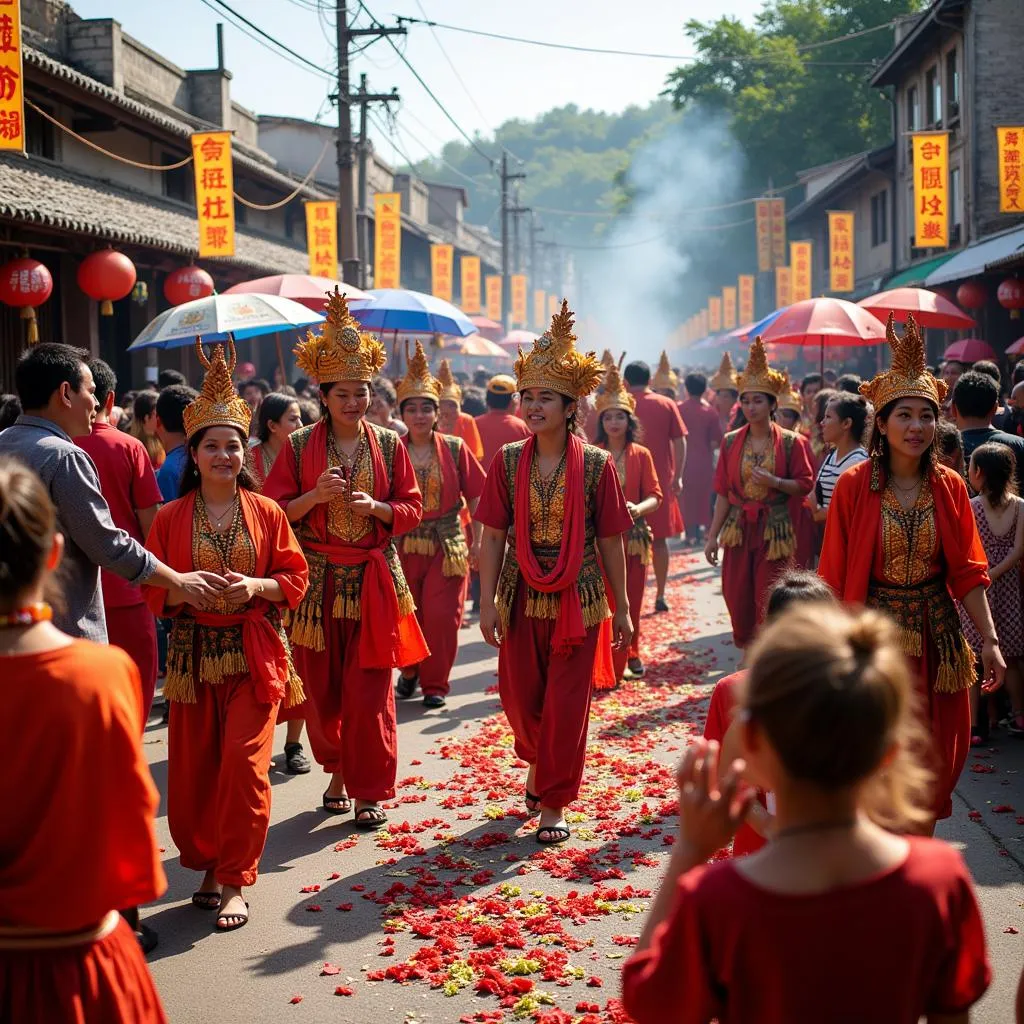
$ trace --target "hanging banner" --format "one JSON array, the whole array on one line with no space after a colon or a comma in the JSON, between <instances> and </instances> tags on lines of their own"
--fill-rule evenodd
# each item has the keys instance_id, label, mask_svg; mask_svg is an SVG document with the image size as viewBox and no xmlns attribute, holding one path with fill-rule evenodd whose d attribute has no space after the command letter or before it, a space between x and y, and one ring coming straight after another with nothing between
<instances>
[{"instance_id":1,"label":"hanging banner","mask_svg":"<svg viewBox=\"0 0 1024 1024\"><path fill-rule=\"evenodd\" d=\"M754 275L739 275L738 280L738 320L740 325L746 325L754 320L755 299L755 280Z\"/></svg>"},{"instance_id":2,"label":"hanging banner","mask_svg":"<svg viewBox=\"0 0 1024 1024\"><path fill-rule=\"evenodd\" d=\"M502 277L498 275L488 275L485 282L486 292L486 315L489 319L502 323Z\"/></svg>"},{"instance_id":3,"label":"hanging banner","mask_svg":"<svg viewBox=\"0 0 1024 1024\"><path fill-rule=\"evenodd\" d=\"M338 279L337 206L336 201L307 201L305 206L307 244L309 260L309 272L311 276L320 276L334 279Z\"/></svg>"},{"instance_id":4,"label":"hanging banner","mask_svg":"<svg viewBox=\"0 0 1024 1024\"><path fill-rule=\"evenodd\" d=\"M560 312L561 307L561 303L557 295L551 294L548 298L548 315L547 320L550 321L550 319ZM548 322L542 325L543 330L547 330Z\"/></svg>"},{"instance_id":5,"label":"hanging banner","mask_svg":"<svg viewBox=\"0 0 1024 1024\"><path fill-rule=\"evenodd\" d=\"M786 211L785 200L781 198L774 198L770 201L771 221L771 256L772 268L786 264L787 246Z\"/></svg>"},{"instance_id":6,"label":"hanging banner","mask_svg":"<svg viewBox=\"0 0 1024 1024\"><path fill-rule=\"evenodd\" d=\"M375 193L374 198L375 232L374 239L375 249L374 288L399 288L401 272L401 193Z\"/></svg>"},{"instance_id":7,"label":"hanging banner","mask_svg":"<svg viewBox=\"0 0 1024 1024\"><path fill-rule=\"evenodd\" d=\"M533 293L533 312L534 328L541 332L546 329L547 323L546 310L546 292L542 289L535 289Z\"/></svg>"},{"instance_id":8,"label":"hanging banner","mask_svg":"<svg viewBox=\"0 0 1024 1024\"><path fill-rule=\"evenodd\" d=\"M700 337L703 338L707 337L710 333L709 326L709 309L706 307L699 312L699 325Z\"/></svg>"},{"instance_id":9,"label":"hanging banner","mask_svg":"<svg viewBox=\"0 0 1024 1024\"><path fill-rule=\"evenodd\" d=\"M527 274L513 274L510 279L511 297L511 318L513 323L524 329L529 326L528 321L527 303L528 289Z\"/></svg>"},{"instance_id":10,"label":"hanging banner","mask_svg":"<svg viewBox=\"0 0 1024 1024\"><path fill-rule=\"evenodd\" d=\"M199 257L233 256L235 252L235 222L231 144L231 132L194 133L191 137L193 154L197 215L199 223Z\"/></svg>"},{"instance_id":11,"label":"hanging banner","mask_svg":"<svg viewBox=\"0 0 1024 1024\"><path fill-rule=\"evenodd\" d=\"M453 296L453 278L454 246L449 244L432 244L430 249L431 255L431 270L432 294L436 297L450 303Z\"/></svg>"},{"instance_id":12,"label":"hanging banner","mask_svg":"<svg viewBox=\"0 0 1024 1024\"><path fill-rule=\"evenodd\" d=\"M0 151L25 152L25 129L20 0L4 0L0 5Z\"/></svg>"},{"instance_id":13,"label":"hanging banner","mask_svg":"<svg viewBox=\"0 0 1024 1024\"><path fill-rule=\"evenodd\" d=\"M722 329L722 301L720 296L711 296L708 301L708 324L710 333L713 334L719 333Z\"/></svg>"},{"instance_id":14,"label":"hanging banner","mask_svg":"<svg viewBox=\"0 0 1024 1024\"><path fill-rule=\"evenodd\" d=\"M808 241L790 242L791 292L791 302L794 303L806 300L811 298L813 289L812 274L812 242Z\"/></svg>"},{"instance_id":15,"label":"hanging banner","mask_svg":"<svg viewBox=\"0 0 1024 1024\"><path fill-rule=\"evenodd\" d=\"M461 308L466 315L479 315L482 309L481 300L481 262L479 257L471 256L462 256L460 262L460 269L461 285L460 296Z\"/></svg>"},{"instance_id":16,"label":"hanging banner","mask_svg":"<svg viewBox=\"0 0 1024 1024\"><path fill-rule=\"evenodd\" d=\"M792 275L790 266L777 266L775 270L776 298L775 297L776 308L781 308L792 304Z\"/></svg>"},{"instance_id":17,"label":"hanging banner","mask_svg":"<svg viewBox=\"0 0 1024 1024\"><path fill-rule=\"evenodd\" d=\"M999 213L1024 213L1024 195L1022 195L1022 169L1024 169L1024 126L997 126L997 136L1000 200Z\"/></svg>"},{"instance_id":18,"label":"hanging banner","mask_svg":"<svg viewBox=\"0 0 1024 1024\"><path fill-rule=\"evenodd\" d=\"M915 248L946 248L948 244L949 213L948 206L948 133L944 132L912 134L915 220L915 238L913 244Z\"/></svg>"},{"instance_id":19,"label":"hanging banner","mask_svg":"<svg viewBox=\"0 0 1024 1024\"><path fill-rule=\"evenodd\" d=\"M737 288L732 286L727 286L723 288L722 298L723 318L723 329L727 331L734 330L737 326Z\"/></svg>"},{"instance_id":20,"label":"hanging banner","mask_svg":"<svg viewBox=\"0 0 1024 1024\"><path fill-rule=\"evenodd\" d=\"M755 227L758 268L759 272L766 272L772 269L771 199L757 199L755 203Z\"/></svg>"},{"instance_id":21,"label":"hanging banner","mask_svg":"<svg viewBox=\"0 0 1024 1024\"><path fill-rule=\"evenodd\" d=\"M850 293L855 290L854 235L854 213L850 211L828 211L829 239L830 290L834 293Z\"/></svg>"}]
</instances>

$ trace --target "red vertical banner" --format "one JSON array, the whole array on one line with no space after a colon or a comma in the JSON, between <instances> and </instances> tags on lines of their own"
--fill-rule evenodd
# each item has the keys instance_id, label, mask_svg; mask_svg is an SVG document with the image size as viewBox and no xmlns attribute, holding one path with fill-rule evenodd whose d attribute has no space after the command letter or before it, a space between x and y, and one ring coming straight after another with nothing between
<instances>
[{"instance_id":1,"label":"red vertical banner","mask_svg":"<svg viewBox=\"0 0 1024 1024\"><path fill-rule=\"evenodd\" d=\"M454 247L449 244L432 244L431 249L431 265L432 295L447 302L452 302L453 292L453 277Z\"/></svg>"},{"instance_id":2,"label":"red vertical banner","mask_svg":"<svg viewBox=\"0 0 1024 1024\"><path fill-rule=\"evenodd\" d=\"M232 140L230 131L193 133L191 137L193 155L197 216L199 224L199 257L233 256L235 252L235 218L233 190Z\"/></svg>"},{"instance_id":3,"label":"red vertical banner","mask_svg":"<svg viewBox=\"0 0 1024 1024\"><path fill-rule=\"evenodd\" d=\"M996 128L999 172L1000 202L1000 213L1024 214L1024 181L1021 176L1024 172L1024 126L1001 126Z\"/></svg>"},{"instance_id":4,"label":"red vertical banner","mask_svg":"<svg viewBox=\"0 0 1024 1024\"><path fill-rule=\"evenodd\" d=\"M510 281L511 297L511 316L513 322L523 329L528 327L527 299L528 289L527 274L513 274Z\"/></svg>"},{"instance_id":5,"label":"red vertical banner","mask_svg":"<svg viewBox=\"0 0 1024 1024\"><path fill-rule=\"evenodd\" d=\"M709 330L711 334L719 333L722 329L722 300L720 296L710 296L708 302L708 320Z\"/></svg>"},{"instance_id":6,"label":"red vertical banner","mask_svg":"<svg viewBox=\"0 0 1024 1024\"><path fill-rule=\"evenodd\" d=\"M488 318L497 322L502 322L502 275L488 275L485 282L486 292L486 314Z\"/></svg>"},{"instance_id":7,"label":"red vertical banner","mask_svg":"<svg viewBox=\"0 0 1024 1024\"><path fill-rule=\"evenodd\" d=\"M375 254L374 287L380 289L400 289L401 261L401 193L378 193L374 195L375 217Z\"/></svg>"},{"instance_id":8,"label":"red vertical banner","mask_svg":"<svg viewBox=\"0 0 1024 1024\"><path fill-rule=\"evenodd\" d=\"M947 248L949 236L949 138L947 132L933 132L912 135L915 215L915 233L914 246L918 248Z\"/></svg>"},{"instance_id":9,"label":"red vertical banner","mask_svg":"<svg viewBox=\"0 0 1024 1024\"><path fill-rule=\"evenodd\" d=\"M461 288L460 300L462 311L468 315L476 315L481 313L481 262L479 257L463 255L460 260Z\"/></svg>"},{"instance_id":10,"label":"red vertical banner","mask_svg":"<svg viewBox=\"0 0 1024 1024\"><path fill-rule=\"evenodd\" d=\"M337 211L337 203L333 201L310 201L305 204L307 243L310 272L311 276L321 276L333 279L338 278Z\"/></svg>"}]
</instances>

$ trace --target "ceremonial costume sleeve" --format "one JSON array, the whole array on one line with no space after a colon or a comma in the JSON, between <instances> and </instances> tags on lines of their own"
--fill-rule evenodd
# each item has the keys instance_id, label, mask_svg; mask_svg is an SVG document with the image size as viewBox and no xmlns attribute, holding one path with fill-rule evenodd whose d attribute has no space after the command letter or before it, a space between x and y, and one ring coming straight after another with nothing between
<instances>
[{"instance_id":1,"label":"ceremonial costume sleeve","mask_svg":"<svg viewBox=\"0 0 1024 1024\"><path fill-rule=\"evenodd\" d=\"M270 544L268 577L278 581L284 593L284 604L291 608L296 608L307 590L309 577L308 564L285 514L277 504L271 501L260 501L259 505L266 527L267 538Z\"/></svg>"},{"instance_id":2,"label":"ceremonial costume sleeve","mask_svg":"<svg viewBox=\"0 0 1024 1024\"><path fill-rule=\"evenodd\" d=\"M512 512L510 496L508 491L503 454L503 449L499 449L492 462L487 475L479 505L473 519L498 531L508 531L512 522Z\"/></svg>"},{"instance_id":3,"label":"ceremonial costume sleeve","mask_svg":"<svg viewBox=\"0 0 1024 1024\"><path fill-rule=\"evenodd\" d=\"M392 484L390 494L386 500L393 510L393 520L390 526L381 522L382 527L396 537L406 533L413 529L420 523L423 514L422 497L406 445L399 442L395 448L392 475Z\"/></svg>"},{"instance_id":4,"label":"ceremonial costume sleeve","mask_svg":"<svg viewBox=\"0 0 1024 1024\"><path fill-rule=\"evenodd\" d=\"M808 441L799 435L795 440L791 454L789 470L790 478L800 484L800 495L805 495L810 492L814 483L814 470L812 453Z\"/></svg>"},{"instance_id":5,"label":"ceremonial costume sleeve","mask_svg":"<svg viewBox=\"0 0 1024 1024\"><path fill-rule=\"evenodd\" d=\"M478 459L469 449L468 445L464 443L459 450L458 472L461 492L466 501L470 502L480 497L483 491L486 479L486 475Z\"/></svg>"},{"instance_id":6,"label":"ceremonial costume sleeve","mask_svg":"<svg viewBox=\"0 0 1024 1024\"><path fill-rule=\"evenodd\" d=\"M851 471L841 475L837 479L827 513L824 537L818 568L818 573L840 599L845 599L847 567L854 506L854 495L857 479ZM861 538L861 544L873 551L874 547L873 538Z\"/></svg>"},{"instance_id":7,"label":"ceremonial costume sleeve","mask_svg":"<svg viewBox=\"0 0 1024 1024\"><path fill-rule=\"evenodd\" d=\"M637 453L640 470L640 496L642 501L655 495L660 503L664 497L650 451L646 448L641 446L635 446L634 449Z\"/></svg>"},{"instance_id":8,"label":"ceremonial costume sleeve","mask_svg":"<svg viewBox=\"0 0 1024 1024\"><path fill-rule=\"evenodd\" d=\"M632 528L633 520L626 506L625 498L612 460L608 458L605 463L598 482L595 499L595 528L597 538L605 538L623 534Z\"/></svg>"},{"instance_id":9,"label":"ceremonial costume sleeve","mask_svg":"<svg viewBox=\"0 0 1024 1024\"><path fill-rule=\"evenodd\" d=\"M264 482L261 493L275 501L286 511L289 503L302 495L300 477L293 446L287 441L278 453L273 465Z\"/></svg>"},{"instance_id":10,"label":"ceremonial costume sleeve","mask_svg":"<svg viewBox=\"0 0 1024 1024\"><path fill-rule=\"evenodd\" d=\"M713 486L714 493L723 497L728 497L730 488L729 479L729 468L728 464L731 457L731 446L727 446L723 441L715 471Z\"/></svg>"}]
</instances>

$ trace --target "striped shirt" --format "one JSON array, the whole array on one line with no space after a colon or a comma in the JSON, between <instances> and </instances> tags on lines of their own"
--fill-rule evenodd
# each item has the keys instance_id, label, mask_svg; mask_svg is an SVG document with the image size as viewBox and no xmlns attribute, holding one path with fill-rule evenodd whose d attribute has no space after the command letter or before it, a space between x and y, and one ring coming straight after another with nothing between
<instances>
[{"instance_id":1,"label":"striped shirt","mask_svg":"<svg viewBox=\"0 0 1024 1024\"><path fill-rule=\"evenodd\" d=\"M819 471L816 483L816 491L820 506L825 509L829 507L836 482L842 473L868 459L868 452L862 447L858 446L841 459L837 461L835 448L829 452Z\"/></svg>"}]
</instances>

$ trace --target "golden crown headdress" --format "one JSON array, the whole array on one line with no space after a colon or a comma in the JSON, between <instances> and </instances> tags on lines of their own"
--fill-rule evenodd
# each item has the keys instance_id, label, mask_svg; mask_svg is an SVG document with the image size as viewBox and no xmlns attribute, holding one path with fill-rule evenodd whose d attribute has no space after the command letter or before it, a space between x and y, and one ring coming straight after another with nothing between
<instances>
[{"instance_id":1,"label":"golden crown headdress","mask_svg":"<svg viewBox=\"0 0 1024 1024\"><path fill-rule=\"evenodd\" d=\"M371 381L384 365L387 359L384 347L372 334L361 332L359 324L349 311L346 298L335 285L334 293L328 293L326 318L319 336L308 329L305 341L299 343L293 350L298 367L308 376L323 384L345 381Z\"/></svg>"},{"instance_id":2,"label":"golden crown headdress","mask_svg":"<svg viewBox=\"0 0 1024 1024\"><path fill-rule=\"evenodd\" d=\"M653 390L670 390L674 392L678 389L678 376L672 369L665 349L661 354L658 366L650 385Z\"/></svg>"},{"instance_id":3,"label":"golden crown headdress","mask_svg":"<svg viewBox=\"0 0 1024 1024\"><path fill-rule=\"evenodd\" d=\"M765 348L759 335L750 347L748 360L744 369L738 379L738 390L740 395L751 392L759 392L778 398L783 391L788 389L788 380L782 372L773 369L769 366Z\"/></svg>"},{"instance_id":4,"label":"golden crown headdress","mask_svg":"<svg viewBox=\"0 0 1024 1024\"><path fill-rule=\"evenodd\" d=\"M448 359L443 359L440 364L437 377L440 387L440 399L453 401L461 405L463 394L460 386L453 376Z\"/></svg>"},{"instance_id":5,"label":"golden crown headdress","mask_svg":"<svg viewBox=\"0 0 1024 1024\"><path fill-rule=\"evenodd\" d=\"M928 400L941 407L949 390L945 382L934 377L926 368L924 342L913 315L908 312L902 339L897 335L894 326L894 315L890 313L887 324L887 337L892 353L892 361L890 369L877 375L870 381L861 385L859 390L872 404L877 411L899 398L916 397Z\"/></svg>"},{"instance_id":6,"label":"golden crown headdress","mask_svg":"<svg viewBox=\"0 0 1024 1024\"><path fill-rule=\"evenodd\" d=\"M406 354L407 372L396 388L399 405L406 400L414 398L426 398L435 402L439 401L442 389L440 381L431 374L427 358L422 343L417 339L414 354L410 357L408 351L408 340L406 344Z\"/></svg>"},{"instance_id":7,"label":"golden crown headdress","mask_svg":"<svg viewBox=\"0 0 1024 1024\"><path fill-rule=\"evenodd\" d=\"M549 329L535 341L532 349L525 355L520 347L514 370L520 392L528 388L549 389L575 400L593 392L605 371L593 352L581 353L575 349L576 336L573 332L574 315L569 309L567 300L563 299L561 310L553 315Z\"/></svg>"},{"instance_id":8,"label":"golden crown headdress","mask_svg":"<svg viewBox=\"0 0 1024 1024\"><path fill-rule=\"evenodd\" d=\"M631 414L635 412L636 400L625 385L621 376L620 367L613 362L606 371L603 383L603 391L596 400L596 410L599 415L609 409L621 409Z\"/></svg>"},{"instance_id":9,"label":"golden crown headdress","mask_svg":"<svg viewBox=\"0 0 1024 1024\"><path fill-rule=\"evenodd\" d=\"M607 370L616 365L614 357L609 349L605 348L601 357L601 365Z\"/></svg>"},{"instance_id":10,"label":"golden crown headdress","mask_svg":"<svg viewBox=\"0 0 1024 1024\"><path fill-rule=\"evenodd\" d=\"M792 386L788 371L783 371L783 386L778 398L777 408L781 410L786 410L794 412L798 414L802 414L803 409L801 396Z\"/></svg>"},{"instance_id":11,"label":"golden crown headdress","mask_svg":"<svg viewBox=\"0 0 1024 1024\"><path fill-rule=\"evenodd\" d=\"M727 390L738 390L738 378L729 352L724 352L718 372L708 381L708 386L716 391Z\"/></svg>"},{"instance_id":12,"label":"golden crown headdress","mask_svg":"<svg viewBox=\"0 0 1024 1024\"><path fill-rule=\"evenodd\" d=\"M201 338L197 338L195 343L200 363L207 370L200 394L182 411L186 437L190 440L197 433L207 427L216 426L234 427L248 435L252 415L249 406L238 394L232 381L232 373L236 365L237 359L233 341L229 340L227 344L228 355L225 359L224 345L218 344L213 346L211 358L206 357Z\"/></svg>"}]
</instances>

